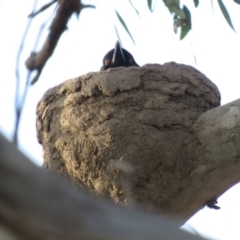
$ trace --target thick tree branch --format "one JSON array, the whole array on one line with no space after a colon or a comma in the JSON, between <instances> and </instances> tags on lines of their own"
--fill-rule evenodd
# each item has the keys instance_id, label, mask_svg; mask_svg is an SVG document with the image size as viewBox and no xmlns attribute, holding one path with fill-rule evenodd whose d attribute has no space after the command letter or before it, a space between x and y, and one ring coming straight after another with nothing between
<instances>
[{"instance_id":1,"label":"thick tree branch","mask_svg":"<svg viewBox=\"0 0 240 240\"><path fill-rule=\"evenodd\" d=\"M49 240L56 239L60 240L100 239L126 239L132 240L155 239L170 240L174 239L185 240L196 240L201 238L187 233L179 229L172 223L158 216L134 209L124 209L111 203L111 202L94 198L89 196L85 193L66 182L38 168L32 163L0 134L0 224L18 237L18 239L30 240L34 239Z\"/></svg>"},{"instance_id":2,"label":"thick tree branch","mask_svg":"<svg viewBox=\"0 0 240 240\"><path fill-rule=\"evenodd\" d=\"M38 79L47 61L51 56L52 55L57 44L63 32L67 29L67 25L68 21L74 12L78 16L83 8L94 8L94 6L90 5L86 5L82 4L80 0L64 0L62 1L58 1L58 7L57 12L51 24L49 34L42 48L39 52L35 53L36 52L32 52L29 57L26 61L26 65L29 71L37 70L37 74L36 75L31 82L31 84L34 84ZM51 2L54 3L54 1Z\"/></svg>"}]
</instances>

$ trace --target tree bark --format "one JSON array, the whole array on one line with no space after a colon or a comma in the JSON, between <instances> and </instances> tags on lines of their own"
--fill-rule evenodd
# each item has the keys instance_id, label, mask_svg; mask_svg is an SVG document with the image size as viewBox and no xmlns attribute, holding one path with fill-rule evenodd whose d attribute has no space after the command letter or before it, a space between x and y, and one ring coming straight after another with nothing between
<instances>
[{"instance_id":1,"label":"tree bark","mask_svg":"<svg viewBox=\"0 0 240 240\"><path fill-rule=\"evenodd\" d=\"M174 239L185 240L192 240L203 239L180 230L172 223L158 216L154 215L135 209L125 209L110 202L105 199L95 199L82 191L74 187L69 183L37 167L31 162L0 134L0 236L1 240L51 240L56 239L60 240L105 239L127 239L131 240L156 239L170 240Z\"/></svg>"},{"instance_id":2,"label":"tree bark","mask_svg":"<svg viewBox=\"0 0 240 240\"><path fill-rule=\"evenodd\" d=\"M120 68L111 69L102 72L90 73L75 79L70 80L48 91L39 103L37 111L37 120L38 138L44 149L44 168L58 173L91 192L109 197L116 203L123 205L134 205L158 213L165 214L178 220L181 225L207 204L215 201L221 194L240 180L239 167L239 136L238 132L239 112L238 102L219 107L220 103L220 94L216 86L204 75L192 67L174 63L167 63L163 65L151 64L142 67Z\"/></svg>"}]
</instances>

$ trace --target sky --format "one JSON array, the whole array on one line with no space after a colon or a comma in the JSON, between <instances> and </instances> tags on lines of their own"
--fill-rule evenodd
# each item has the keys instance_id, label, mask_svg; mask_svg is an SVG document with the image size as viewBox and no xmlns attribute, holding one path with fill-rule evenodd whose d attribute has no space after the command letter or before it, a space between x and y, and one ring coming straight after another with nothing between
<instances>
[{"instance_id":1,"label":"sky","mask_svg":"<svg viewBox=\"0 0 240 240\"><path fill-rule=\"evenodd\" d=\"M99 71L103 57L108 51L114 47L117 38L114 28L114 23L119 31L123 47L132 53L139 66L148 63L158 63L163 64L171 61L191 65L202 72L218 86L222 97L221 105L239 99L240 59L240 6L229 0L223 1L229 12L236 32L231 29L225 20L219 8L217 0L213 0L213 9L210 1L201 0L198 8L194 8L193 1L187 0L181 2L186 4L192 14L192 29L184 40L179 41L179 34L173 34L172 17L161 0L156 1L154 12L150 12L147 7L147 1L131 0L140 13L140 18L130 5L128 0L105 0L99 1L93 0L83 2L95 5L97 9L84 9L78 18L74 15L69 22L67 31L63 34L53 55L45 67L39 80L29 91L21 120L19 135L19 148L38 165L42 165L43 157L42 147L36 140L36 107L46 90L67 80L94 71ZM32 1L25 1L11 0L0 0L0 27L1 31L0 44L0 114L0 131L10 140L13 134L15 117L14 112L14 101L16 82L15 70L16 66L16 57L25 28L28 21L27 16L31 13L33 5ZM227 240L240 239L239 223L240 209L240 185L235 185L218 199L221 210L217 211L205 208L200 211L185 224L185 228L190 229L189 225L202 235L210 239ZM39 28L52 14L53 6L34 19L26 39L19 63L20 74L23 88L27 73L24 63L34 47ZM118 20L115 13L115 9L122 15L135 41L135 46ZM49 20L36 49L40 49L47 35L50 22ZM37 9L49 1L39 0Z\"/></svg>"}]
</instances>

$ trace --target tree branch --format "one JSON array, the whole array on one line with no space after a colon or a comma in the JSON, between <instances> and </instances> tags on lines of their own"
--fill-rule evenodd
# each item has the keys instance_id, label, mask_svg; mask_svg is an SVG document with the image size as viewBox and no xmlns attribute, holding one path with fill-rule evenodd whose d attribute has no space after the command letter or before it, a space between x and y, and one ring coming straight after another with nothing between
<instances>
[{"instance_id":1,"label":"tree branch","mask_svg":"<svg viewBox=\"0 0 240 240\"><path fill-rule=\"evenodd\" d=\"M69 19L74 13L78 16L83 8L96 8L92 5L85 5L80 2L82 1L76 0L65 0L63 1L58 1L58 7L56 15L54 18L50 27L50 31L48 36L42 48L39 52L35 53L36 52L32 52L29 57L26 61L26 66L29 71L37 70L37 73L33 79L32 78L31 84L34 84L38 79L47 61L51 56L52 55L57 44L62 34L67 28L67 24ZM54 4L54 1L50 2Z\"/></svg>"},{"instance_id":2,"label":"tree branch","mask_svg":"<svg viewBox=\"0 0 240 240\"><path fill-rule=\"evenodd\" d=\"M21 239L28 240L37 239L46 240L50 240L54 239L63 240L69 239L73 240L88 239L127 239L132 240L155 239L170 240L174 239L185 240L196 240L202 238L190 234L178 229L173 223L158 216L154 215L135 209L125 209L105 200L96 199L90 196L61 179L54 176L38 168L1 135L0 136L0 224Z\"/></svg>"}]
</instances>

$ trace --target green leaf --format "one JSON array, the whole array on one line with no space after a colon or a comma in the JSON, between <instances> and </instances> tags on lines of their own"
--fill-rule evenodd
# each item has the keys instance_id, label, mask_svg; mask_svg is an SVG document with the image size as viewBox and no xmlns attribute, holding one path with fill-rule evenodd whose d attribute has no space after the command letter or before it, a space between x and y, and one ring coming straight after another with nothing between
<instances>
[{"instance_id":1,"label":"green leaf","mask_svg":"<svg viewBox=\"0 0 240 240\"><path fill-rule=\"evenodd\" d=\"M185 18L186 17L184 12L182 8L180 7L180 3L181 2L178 1L174 2L171 6L171 8L172 12L173 12L178 16L181 18Z\"/></svg>"},{"instance_id":2,"label":"green leaf","mask_svg":"<svg viewBox=\"0 0 240 240\"><path fill-rule=\"evenodd\" d=\"M240 4L240 0L234 0L235 3Z\"/></svg>"},{"instance_id":3,"label":"green leaf","mask_svg":"<svg viewBox=\"0 0 240 240\"><path fill-rule=\"evenodd\" d=\"M152 11L152 0L147 0L149 10L150 10L151 13Z\"/></svg>"},{"instance_id":4,"label":"green leaf","mask_svg":"<svg viewBox=\"0 0 240 240\"><path fill-rule=\"evenodd\" d=\"M167 8L169 9L170 13L174 13L176 15L181 18L185 18L185 16L184 12L181 8L180 5L180 1L178 0L163 0Z\"/></svg>"},{"instance_id":5,"label":"green leaf","mask_svg":"<svg viewBox=\"0 0 240 240\"><path fill-rule=\"evenodd\" d=\"M199 3L199 0L193 0L194 2L195 7L198 7Z\"/></svg>"},{"instance_id":6,"label":"green leaf","mask_svg":"<svg viewBox=\"0 0 240 240\"><path fill-rule=\"evenodd\" d=\"M222 1L223 0L218 0L219 5L223 15L224 15L225 19L231 28L235 31L235 30L231 21L230 15L229 14L225 6Z\"/></svg>"},{"instance_id":7,"label":"green leaf","mask_svg":"<svg viewBox=\"0 0 240 240\"><path fill-rule=\"evenodd\" d=\"M140 16L140 15L137 9L133 4L131 0L129 0L130 5L131 5L140 19L141 19Z\"/></svg>"},{"instance_id":8,"label":"green leaf","mask_svg":"<svg viewBox=\"0 0 240 240\"><path fill-rule=\"evenodd\" d=\"M191 14L188 8L184 5L183 8L184 14L185 12L186 18L184 19L182 19L181 32L180 36L180 40L184 39L184 38L188 33L191 29Z\"/></svg>"},{"instance_id":9,"label":"green leaf","mask_svg":"<svg viewBox=\"0 0 240 240\"><path fill-rule=\"evenodd\" d=\"M127 26L125 22L118 12L115 10L115 12L120 22L124 28L125 30L128 34L134 44L135 44L135 42Z\"/></svg>"}]
</instances>

